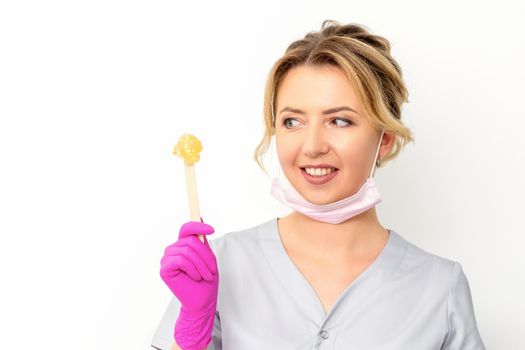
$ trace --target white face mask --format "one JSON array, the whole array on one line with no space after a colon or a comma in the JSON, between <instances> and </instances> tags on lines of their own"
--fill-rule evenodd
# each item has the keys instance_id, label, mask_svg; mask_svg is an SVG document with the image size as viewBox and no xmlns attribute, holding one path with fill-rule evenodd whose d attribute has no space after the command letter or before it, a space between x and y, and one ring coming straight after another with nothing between
<instances>
[{"instance_id":1,"label":"white face mask","mask_svg":"<svg viewBox=\"0 0 525 350\"><path fill-rule=\"evenodd\" d=\"M301 213L315 220L333 224L337 224L347 220L373 207L382 201L373 178L375 169L377 156L379 151L384 130L381 135L375 156L372 169L369 176L357 192L348 197L333 203L321 205L314 204L308 201L296 191L287 180L283 186L278 178L273 177L271 187L271 195L284 204Z\"/></svg>"}]
</instances>

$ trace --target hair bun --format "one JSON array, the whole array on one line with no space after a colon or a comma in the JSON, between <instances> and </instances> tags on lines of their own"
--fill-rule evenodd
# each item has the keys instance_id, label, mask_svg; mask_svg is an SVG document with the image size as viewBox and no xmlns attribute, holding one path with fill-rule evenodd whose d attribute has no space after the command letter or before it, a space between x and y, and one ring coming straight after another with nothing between
<instances>
[{"instance_id":1,"label":"hair bun","mask_svg":"<svg viewBox=\"0 0 525 350\"><path fill-rule=\"evenodd\" d=\"M321 33L323 37L327 38L331 36L340 36L347 37L361 41L379 50L389 53L391 48L389 41L382 37L371 33L370 29L364 25L356 23L342 24L335 20L328 19L323 21L321 28Z\"/></svg>"}]
</instances>

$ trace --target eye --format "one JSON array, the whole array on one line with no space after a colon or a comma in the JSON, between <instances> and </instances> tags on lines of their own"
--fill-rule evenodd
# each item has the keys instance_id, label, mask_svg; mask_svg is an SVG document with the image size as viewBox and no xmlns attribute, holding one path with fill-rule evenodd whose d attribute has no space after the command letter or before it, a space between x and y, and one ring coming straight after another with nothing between
<instances>
[{"instance_id":1,"label":"eye","mask_svg":"<svg viewBox=\"0 0 525 350\"><path fill-rule=\"evenodd\" d=\"M289 121L297 120L294 118L284 118L282 121L282 125L286 126L284 127L288 129L289 129L287 125L287 121L291 120Z\"/></svg>"},{"instance_id":2,"label":"eye","mask_svg":"<svg viewBox=\"0 0 525 350\"><path fill-rule=\"evenodd\" d=\"M332 120L332 121L337 120L343 121L345 123L350 124L348 125L353 124L353 122L347 119L341 118L335 118L333 119ZM343 126L344 128L344 125Z\"/></svg>"},{"instance_id":3,"label":"eye","mask_svg":"<svg viewBox=\"0 0 525 350\"><path fill-rule=\"evenodd\" d=\"M297 119L293 118L284 118L282 121L282 125L286 126L285 127L285 128L290 129L287 124L288 121L293 121ZM347 119L343 118L334 118L330 121L338 120L343 122L349 125L353 124L353 122ZM343 125L340 127L344 127L347 125Z\"/></svg>"}]
</instances>

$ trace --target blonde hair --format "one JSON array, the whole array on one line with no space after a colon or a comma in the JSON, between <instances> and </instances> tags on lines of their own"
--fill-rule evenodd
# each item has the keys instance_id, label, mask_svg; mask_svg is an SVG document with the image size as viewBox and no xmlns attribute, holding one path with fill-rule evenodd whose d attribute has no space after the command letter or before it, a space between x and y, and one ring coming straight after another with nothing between
<instances>
[{"instance_id":1,"label":"blonde hair","mask_svg":"<svg viewBox=\"0 0 525 350\"><path fill-rule=\"evenodd\" d=\"M289 70L300 65L321 65L328 64L341 68L355 89L362 103L364 115L376 129L392 133L395 137L394 144L388 153L378 162L377 167L381 166L398 155L402 147L411 142L415 142L410 129L401 122L401 104L408 101L408 91L402 78L402 72L400 66L390 54L390 43L386 38L373 34L363 25L352 23L343 25L333 20L324 20L320 32L313 31L306 34L303 39L297 40L291 43L286 50L284 56L275 62L268 75L265 90L263 110L265 127L264 135L254 153L254 159L266 174L262 158L268 149L271 141L271 137L275 134L275 115L274 104L280 84Z\"/></svg>"}]
</instances>

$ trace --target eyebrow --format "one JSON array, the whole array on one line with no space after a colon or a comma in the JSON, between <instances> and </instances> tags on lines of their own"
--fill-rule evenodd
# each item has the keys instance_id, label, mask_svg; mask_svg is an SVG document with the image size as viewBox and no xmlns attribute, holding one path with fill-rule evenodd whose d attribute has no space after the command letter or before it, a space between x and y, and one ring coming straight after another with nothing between
<instances>
[{"instance_id":1,"label":"eyebrow","mask_svg":"<svg viewBox=\"0 0 525 350\"><path fill-rule=\"evenodd\" d=\"M340 106L342 107L337 107L328 109L322 112L322 114L330 114L335 113L341 111L350 111L355 113L358 114L355 110L347 106ZM288 111L299 114L306 114L304 111L297 109L289 107L285 107L278 113L280 114L283 112Z\"/></svg>"}]
</instances>

